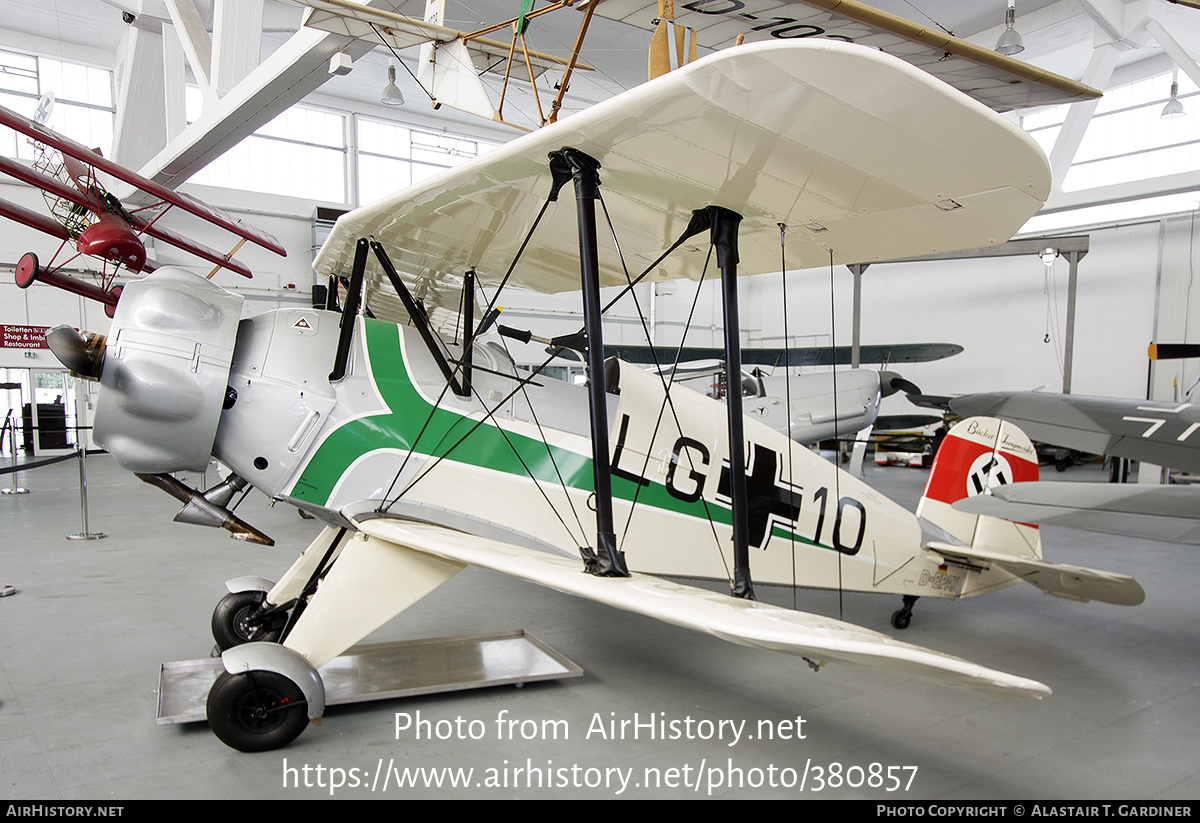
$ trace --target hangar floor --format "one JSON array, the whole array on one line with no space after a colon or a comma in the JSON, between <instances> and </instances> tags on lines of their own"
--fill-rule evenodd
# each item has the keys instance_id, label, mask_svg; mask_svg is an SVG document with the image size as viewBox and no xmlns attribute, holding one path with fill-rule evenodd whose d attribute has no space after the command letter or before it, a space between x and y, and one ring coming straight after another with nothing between
<instances>
[{"instance_id":1,"label":"hangar floor","mask_svg":"<svg viewBox=\"0 0 1200 823\"><path fill-rule=\"evenodd\" d=\"M1148 594L1137 608L1063 602L1024 585L964 602L922 600L903 634L887 623L900 598L854 594L841 597L844 619L987 665L1044 681L1055 693L1041 702L1000 703L920 680L835 662L815 674L801 660L747 649L476 569L468 569L371 637L387 640L524 628L583 666L586 675L574 680L330 708L321 727L309 727L287 750L255 755L239 754L211 736L205 724L157 726L155 720L158 663L207 656L212 647L207 623L225 579L244 574L279 575L316 532L314 524L253 494L238 514L277 539L273 548L242 544L217 531L173 524L177 502L119 469L105 456L88 460L91 527L110 536L97 542L68 542L63 536L79 529L78 474L72 461L20 475L31 495L0 497L0 581L19 590L0 604L0 797L46 799L411 797L779 797L911 799L1200 798L1200 638L1194 592L1200 577L1200 555L1195 548L1045 529L1046 554L1054 560L1135 574ZM605 738L593 724L635 719L676 721L682 735L720 728L724 739ZM398 711L430 721L481 720L482 739L417 740L395 730ZM926 471L871 468L867 480L907 506L916 505ZM417 778L421 787L372 792L370 784L381 763ZM798 607L836 617L840 606L836 592L797 591ZM497 716L537 722L535 739L499 739ZM791 604L793 591L760 587L760 598ZM473 769L467 788L450 788L460 769ZM719 721L746 722L739 741ZM1066 478L1099 479L1095 470L1074 470ZM761 739L768 726L790 739Z\"/></svg>"}]
</instances>

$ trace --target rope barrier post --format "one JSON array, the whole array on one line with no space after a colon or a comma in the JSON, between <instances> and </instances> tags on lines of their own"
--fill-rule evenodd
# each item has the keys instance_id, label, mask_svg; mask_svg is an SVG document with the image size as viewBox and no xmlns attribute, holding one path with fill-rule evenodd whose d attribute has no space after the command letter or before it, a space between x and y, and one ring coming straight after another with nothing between
<instances>
[{"instance_id":1,"label":"rope barrier post","mask_svg":"<svg viewBox=\"0 0 1200 823\"><path fill-rule=\"evenodd\" d=\"M67 535L66 539L75 541L80 540L95 540L104 538L108 535L101 533L90 533L88 523L88 512L85 465L86 453L86 445L80 445L77 452L79 461L80 489L82 532Z\"/></svg>"},{"instance_id":2,"label":"rope barrier post","mask_svg":"<svg viewBox=\"0 0 1200 823\"><path fill-rule=\"evenodd\" d=\"M10 416L6 416L4 426L0 431L0 436L4 430L8 430L11 459L14 469L12 473L12 479L10 488L0 489L0 494L12 495L19 494L28 494L29 490L18 485L17 456L15 440L15 423ZM0 596L6 596L1 593Z\"/></svg>"}]
</instances>

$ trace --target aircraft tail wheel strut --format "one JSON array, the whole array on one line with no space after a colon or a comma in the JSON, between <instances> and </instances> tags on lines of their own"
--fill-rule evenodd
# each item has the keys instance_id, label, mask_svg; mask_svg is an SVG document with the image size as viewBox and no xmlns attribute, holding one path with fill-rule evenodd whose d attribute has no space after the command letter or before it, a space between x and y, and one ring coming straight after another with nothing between
<instances>
[{"instance_id":1,"label":"aircraft tail wheel strut","mask_svg":"<svg viewBox=\"0 0 1200 823\"><path fill-rule=\"evenodd\" d=\"M893 627L899 630L906 629L910 624L913 607L919 596L905 595L903 598L903 604L902 608L893 613L891 617L891 623Z\"/></svg>"}]
</instances>

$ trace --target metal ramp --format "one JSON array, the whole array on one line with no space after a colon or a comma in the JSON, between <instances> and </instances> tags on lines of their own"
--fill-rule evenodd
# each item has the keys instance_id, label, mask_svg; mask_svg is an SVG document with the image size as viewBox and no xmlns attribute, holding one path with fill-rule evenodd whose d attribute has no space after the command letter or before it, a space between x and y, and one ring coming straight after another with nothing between
<instances>
[{"instance_id":1,"label":"metal ramp","mask_svg":"<svg viewBox=\"0 0 1200 823\"><path fill-rule=\"evenodd\" d=\"M325 685L327 706L511 684L578 677L584 673L579 666L522 629L511 632L358 645L319 669ZM161 725L205 721L207 693L223 667L218 657L161 664L157 722Z\"/></svg>"}]
</instances>

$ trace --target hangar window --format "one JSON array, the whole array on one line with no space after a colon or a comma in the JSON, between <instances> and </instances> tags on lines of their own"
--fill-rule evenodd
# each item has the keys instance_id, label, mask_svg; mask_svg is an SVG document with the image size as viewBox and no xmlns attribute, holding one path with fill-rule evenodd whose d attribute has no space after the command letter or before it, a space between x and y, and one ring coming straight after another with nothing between
<instances>
[{"instance_id":1,"label":"hangar window","mask_svg":"<svg viewBox=\"0 0 1200 823\"><path fill-rule=\"evenodd\" d=\"M1169 98L1171 74L1167 73L1110 90L1100 103L1082 140L1063 185L1064 190L1071 191L1162 176L1200 168L1200 91L1187 75L1179 74L1179 98L1193 116L1163 120L1161 113Z\"/></svg>"},{"instance_id":2,"label":"hangar window","mask_svg":"<svg viewBox=\"0 0 1200 823\"><path fill-rule=\"evenodd\" d=\"M50 58L0 50L0 104L26 116L34 117L41 96L52 92L56 100L47 122L49 127L89 146L99 147L104 154L110 154L114 127L114 102L111 71ZM33 160L33 150L26 139L7 129L0 131L0 155Z\"/></svg>"},{"instance_id":3,"label":"hangar window","mask_svg":"<svg viewBox=\"0 0 1200 823\"><path fill-rule=\"evenodd\" d=\"M429 132L359 115L355 117L358 141L357 177L360 203L369 203L426 179L441 171L472 159L498 144L445 132Z\"/></svg>"},{"instance_id":4,"label":"hangar window","mask_svg":"<svg viewBox=\"0 0 1200 823\"><path fill-rule=\"evenodd\" d=\"M289 196L341 204L347 202L346 173L347 143L345 138L346 116L340 113L298 104L280 114L194 175L190 180L199 184ZM188 86L186 95L188 123L193 122L201 113L202 95L198 88Z\"/></svg>"},{"instance_id":5,"label":"hangar window","mask_svg":"<svg viewBox=\"0 0 1200 823\"><path fill-rule=\"evenodd\" d=\"M1168 98L1173 74L1167 72L1108 90L1098 104L1061 187L1065 192L1077 192L1200 170L1200 90L1186 74L1178 74L1179 96L1188 116L1164 120L1161 115ZM1021 234L1050 232L1191 211L1197 206L1195 193L1163 194L1130 199L1115 197L1066 211L1036 216L1023 227ZM1048 108L1022 117L1021 124L1048 154L1052 150L1070 107L1063 105Z\"/></svg>"},{"instance_id":6,"label":"hangar window","mask_svg":"<svg viewBox=\"0 0 1200 823\"><path fill-rule=\"evenodd\" d=\"M1163 120L1161 113L1169 98L1172 74L1167 72L1108 90L1100 101L1076 152L1062 188L1066 191L1076 191L1200 169L1200 115L1200 90L1186 74L1178 74L1179 98L1191 116ZM1054 146L1069 108L1062 104L1023 116L1021 124L1048 155Z\"/></svg>"}]
</instances>

